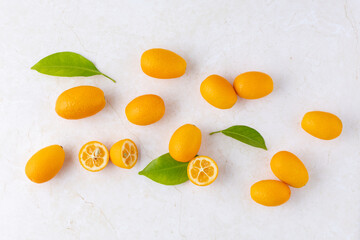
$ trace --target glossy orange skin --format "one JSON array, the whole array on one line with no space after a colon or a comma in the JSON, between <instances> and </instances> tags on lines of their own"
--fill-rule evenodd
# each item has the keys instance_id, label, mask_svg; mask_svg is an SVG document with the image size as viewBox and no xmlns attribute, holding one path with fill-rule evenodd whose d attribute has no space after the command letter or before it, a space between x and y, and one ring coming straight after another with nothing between
<instances>
[{"instance_id":1,"label":"glossy orange skin","mask_svg":"<svg viewBox=\"0 0 360 240\"><path fill-rule=\"evenodd\" d=\"M65 157L65 153L62 147L58 145L51 145L40 150L31 157L28 161L25 168L25 172L28 178L33 182L38 183L42 183L46 182L55 177L62 167L64 162Z\"/></svg>"},{"instance_id":2,"label":"glossy orange skin","mask_svg":"<svg viewBox=\"0 0 360 240\"><path fill-rule=\"evenodd\" d=\"M130 122L134 124L143 126L155 123L161 119L165 113L165 106L164 102L162 98L156 95L150 94L146 94L148 95L143 95L138 97L134 99L126 106L125 111L127 118Z\"/></svg>"},{"instance_id":3,"label":"glossy orange skin","mask_svg":"<svg viewBox=\"0 0 360 240\"><path fill-rule=\"evenodd\" d=\"M305 114L302 120L301 125L304 130L313 136L325 140L331 140L337 137L341 134L343 126L341 120L335 115L327 112L317 111L313 111Z\"/></svg>"},{"instance_id":4,"label":"glossy orange skin","mask_svg":"<svg viewBox=\"0 0 360 240\"><path fill-rule=\"evenodd\" d=\"M176 130L172 136L169 143L169 152L172 157L176 160L182 162L187 162L194 158L198 152L200 148L201 144L201 130L194 125L190 124L185 124Z\"/></svg>"},{"instance_id":5,"label":"glossy orange skin","mask_svg":"<svg viewBox=\"0 0 360 240\"><path fill-rule=\"evenodd\" d=\"M273 172L277 178L291 186L296 188L300 188L306 185L309 179L308 171L305 166L302 162L297 156L290 152L286 151L280 151L273 156L270 163L271 168Z\"/></svg>"},{"instance_id":6,"label":"glossy orange skin","mask_svg":"<svg viewBox=\"0 0 360 240\"><path fill-rule=\"evenodd\" d=\"M241 74L235 78L233 85L237 94L241 97L247 99L256 99L264 97L269 94L273 91L273 82L272 78L268 75L264 73L260 72L253 71L249 72L246 72L242 74Z\"/></svg>"},{"instance_id":7,"label":"glossy orange skin","mask_svg":"<svg viewBox=\"0 0 360 240\"><path fill-rule=\"evenodd\" d=\"M94 115L100 111L104 108L106 103L103 91L97 87L89 86L79 86L67 90L62 93L58 98L56 102L55 110L58 115L63 118L68 119L79 119L87 117Z\"/></svg>"},{"instance_id":8,"label":"glossy orange skin","mask_svg":"<svg viewBox=\"0 0 360 240\"><path fill-rule=\"evenodd\" d=\"M157 48L153 48L155 49L150 49L144 52L141 57L141 67L144 73L152 77L161 79L165 79L176 78L181 76L185 73L186 69L186 61L182 57L175 53L171 51L165 49Z\"/></svg>"},{"instance_id":9,"label":"glossy orange skin","mask_svg":"<svg viewBox=\"0 0 360 240\"><path fill-rule=\"evenodd\" d=\"M218 75L211 75L205 79L201 84L200 89L201 94L206 101L215 107L222 109L229 109L235 104L237 100L237 96L235 91L232 85L224 78Z\"/></svg>"},{"instance_id":10,"label":"glossy orange skin","mask_svg":"<svg viewBox=\"0 0 360 240\"><path fill-rule=\"evenodd\" d=\"M278 206L282 204L283 204L289 200L291 193L291 191L287 184L277 180L264 180L257 182L251 186L250 193L252 199L256 202L262 205L267 206Z\"/></svg>"}]
</instances>

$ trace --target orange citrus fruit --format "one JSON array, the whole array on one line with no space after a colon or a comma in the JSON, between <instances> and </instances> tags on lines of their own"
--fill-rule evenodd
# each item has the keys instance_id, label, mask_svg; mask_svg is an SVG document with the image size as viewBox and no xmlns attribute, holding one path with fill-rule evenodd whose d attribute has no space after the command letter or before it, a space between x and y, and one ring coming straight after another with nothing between
<instances>
[{"instance_id":1,"label":"orange citrus fruit","mask_svg":"<svg viewBox=\"0 0 360 240\"><path fill-rule=\"evenodd\" d=\"M181 76L185 73L186 69L186 61L182 57L175 53L166 49L154 48L155 49L150 49L144 52L141 57L141 67L144 73L152 77L161 79L165 79L176 78Z\"/></svg>"},{"instance_id":2,"label":"orange citrus fruit","mask_svg":"<svg viewBox=\"0 0 360 240\"><path fill-rule=\"evenodd\" d=\"M337 137L341 134L343 126L342 125L342 121L335 115L327 112L317 111L312 111L305 114L302 120L301 125L304 130L313 136L325 140L329 140L333 139Z\"/></svg>"},{"instance_id":3,"label":"orange citrus fruit","mask_svg":"<svg viewBox=\"0 0 360 240\"><path fill-rule=\"evenodd\" d=\"M218 167L215 161L212 159L206 156L197 156L189 162L187 169L187 174L190 181L196 185L201 186L205 186L210 184L216 180L218 173Z\"/></svg>"},{"instance_id":4,"label":"orange citrus fruit","mask_svg":"<svg viewBox=\"0 0 360 240\"><path fill-rule=\"evenodd\" d=\"M86 143L81 149L79 153L79 160L81 164L85 169L89 171L96 172L101 170L105 168L108 163L109 159L109 153L107 149L104 144L101 143L96 141L93 141Z\"/></svg>"},{"instance_id":5,"label":"orange citrus fruit","mask_svg":"<svg viewBox=\"0 0 360 240\"><path fill-rule=\"evenodd\" d=\"M267 206L278 206L288 201L291 195L291 191L287 184L277 180L264 180L257 182L251 186L250 191L251 198L256 202L262 205Z\"/></svg>"},{"instance_id":6,"label":"orange citrus fruit","mask_svg":"<svg viewBox=\"0 0 360 240\"><path fill-rule=\"evenodd\" d=\"M124 139L120 141L119 141L112 146L110 150L110 159L112 163L119 167L129 169L133 167L136 163L138 158L138 151L137 147L133 141L129 139Z\"/></svg>"},{"instance_id":7,"label":"orange citrus fruit","mask_svg":"<svg viewBox=\"0 0 360 240\"><path fill-rule=\"evenodd\" d=\"M293 187L298 188L305 186L309 179L309 175L307 170L305 166L302 162L297 156L290 152L286 151L280 151L273 156L270 163L271 168L276 177L282 181Z\"/></svg>"},{"instance_id":8,"label":"orange citrus fruit","mask_svg":"<svg viewBox=\"0 0 360 240\"><path fill-rule=\"evenodd\" d=\"M250 72L246 72L241 74L235 78L233 85L237 94L241 97L247 99L256 99L261 98L269 94L273 91L273 82L272 78L268 75L264 73L260 72L252 71Z\"/></svg>"},{"instance_id":9,"label":"orange citrus fruit","mask_svg":"<svg viewBox=\"0 0 360 240\"><path fill-rule=\"evenodd\" d=\"M67 90L62 93L58 98L56 102L55 110L57 114L63 118L68 119L79 119L87 117L94 115L102 110L106 106L106 101L104 96L104 92L100 89L96 87L90 86L79 86Z\"/></svg>"},{"instance_id":10,"label":"orange citrus fruit","mask_svg":"<svg viewBox=\"0 0 360 240\"><path fill-rule=\"evenodd\" d=\"M129 121L134 124L143 126L148 125L154 123L158 121L162 118L165 113L165 104L162 98L156 95L152 94L147 94L138 97L134 99L126 106L125 111L126 116Z\"/></svg>"},{"instance_id":11,"label":"orange citrus fruit","mask_svg":"<svg viewBox=\"0 0 360 240\"><path fill-rule=\"evenodd\" d=\"M172 136L169 143L169 152L172 158L173 158L177 161L183 162L187 162L194 158L198 152L200 148L201 144L201 130L194 125L190 124L185 124L176 130Z\"/></svg>"},{"instance_id":12,"label":"orange citrus fruit","mask_svg":"<svg viewBox=\"0 0 360 240\"><path fill-rule=\"evenodd\" d=\"M36 183L43 183L51 179L59 172L63 165L65 157L65 153L63 149L60 145L51 145L40 150L31 157L27 163L25 168L25 172L28 178L32 181Z\"/></svg>"},{"instance_id":13,"label":"orange citrus fruit","mask_svg":"<svg viewBox=\"0 0 360 240\"><path fill-rule=\"evenodd\" d=\"M237 99L237 95L233 87L230 82L229 82L224 78L218 75L211 75L205 79L201 84L200 89L201 94L206 101L215 107L222 109L228 109L232 107L236 103Z\"/></svg>"}]
</instances>

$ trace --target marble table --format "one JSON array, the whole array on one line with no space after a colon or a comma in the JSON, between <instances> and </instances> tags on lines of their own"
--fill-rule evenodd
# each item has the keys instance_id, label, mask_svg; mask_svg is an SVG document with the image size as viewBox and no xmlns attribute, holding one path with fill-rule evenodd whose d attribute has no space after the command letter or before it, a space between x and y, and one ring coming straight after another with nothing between
<instances>
[{"instance_id":1,"label":"marble table","mask_svg":"<svg viewBox=\"0 0 360 240\"><path fill-rule=\"evenodd\" d=\"M306 239L327 240L337 239L360 240L360 135L359 127L360 79L360 0L250 1L176 1L62 0L20 1L1 0L0 5L0 108L1 120L0 183L0 227L1 239L122 239L223 239L270 240ZM170 136L176 128L185 123L193 123L202 130L203 138L200 154L211 156L218 162L220 172L217 180L209 187L198 187L188 182L175 186L160 185L138 174L151 160L167 152ZM249 192L250 186L258 180L275 178L270 169L269 163L272 155L281 150L287 150L296 154L308 168L310 180L304 188L292 190L292 196L286 204L271 208L262 206L252 201ZM209 74L219 74L232 82L238 74L253 70L267 72L274 80L274 91L267 97L256 100L239 99L231 110L219 110L209 105L201 96L199 90L200 84ZM80 147L88 141L97 140L109 146L122 138L132 138L141 151L138 163L132 170L123 170L110 163L102 172L94 173L83 170L77 158ZM58 51L71 51L79 53L93 61L100 70L117 80L116 84L101 76L85 78L65 78L46 76L29 69L41 58ZM105 108L95 116L75 121L63 120L54 111L56 97L65 90L80 85L90 85L100 87L105 93L107 103ZM139 62L142 52L154 46L169 49L184 57L188 65L186 73L182 78L164 80L151 78L142 73ZM67 153L64 166L55 178L44 184L34 184L27 179L24 172L25 163L38 149L53 144L61 144ZM126 120L124 108L134 97L147 93L158 94L165 100L166 114L158 123L144 127L133 125ZM334 113L342 119L344 127L341 136L331 142L314 138L300 128L302 115L311 110L320 110ZM209 136L208 133L238 124L252 126L264 136L269 151L254 148L220 134Z\"/></svg>"}]
</instances>

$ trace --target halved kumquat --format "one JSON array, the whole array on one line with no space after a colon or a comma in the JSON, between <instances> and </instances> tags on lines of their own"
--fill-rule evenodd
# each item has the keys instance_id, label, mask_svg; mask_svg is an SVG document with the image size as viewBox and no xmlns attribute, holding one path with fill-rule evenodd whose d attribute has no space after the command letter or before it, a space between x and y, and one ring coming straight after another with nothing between
<instances>
[{"instance_id":1,"label":"halved kumquat","mask_svg":"<svg viewBox=\"0 0 360 240\"><path fill-rule=\"evenodd\" d=\"M212 159L206 156L197 156L189 162L187 169L187 174L190 181L196 185L201 186L205 186L210 184L216 180L218 173L218 167L215 161Z\"/></svg>"},{"instance_id":2,"label":"halved kumquat","mask_svg":"<svg viewBox=\"0 0 360 240\"><path fill-rule=\"evenodd\" d=\"M110 159L112 163L119 167L129 169L133 167L136 163L138 158L138 150L136 145L132 140L128 139L123 139L112 146L110 150Z\"/></svg>"},{"instance_id":3,"label":"halved kumquat","mask_svg":"<svg viewBox=\"0 0 360 240\"><path fill-rule=\"evenodd\" d=\"M81 149L79 153L79 160L81 164L85 169L89 171L96 172L101 170L105 168L108 163L109 159L109 153L105 145L99 142L95 141L91 141L91 142L86 143Z\"/></svg>"}]
</instances>

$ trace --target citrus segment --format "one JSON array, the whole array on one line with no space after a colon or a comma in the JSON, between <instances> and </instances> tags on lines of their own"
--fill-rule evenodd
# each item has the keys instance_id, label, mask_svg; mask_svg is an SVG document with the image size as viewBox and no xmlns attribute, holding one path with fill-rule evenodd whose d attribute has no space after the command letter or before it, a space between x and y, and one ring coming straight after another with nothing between
<instances>
[{"instance_id":1,"label":"citrus segment","mask_svg":"<svg viewBox=\"0 0 360 240\"><path fill-rule=\"evenodd\" d=\"M82 166L87 170L95 172L104 169L108 163L109 159L109 153L106 147L106 146L99 142L93 141L92 142L86 143L81 149L79 153L79 160Z\"/></svg>"},{"instance_id":2,"label":"citrus segment","mask_svg":"<svg viewBox=\"0 0 360 240\"><path fill-rule=\"evenodd\" d=\"M205 186L210 184L216 180L218 173L218 167L215 161L212 159L206 156L197 156L189 162L187 170L187 173L190 181L195 184L199 186Z\"/></svg>"}]
</instances>

